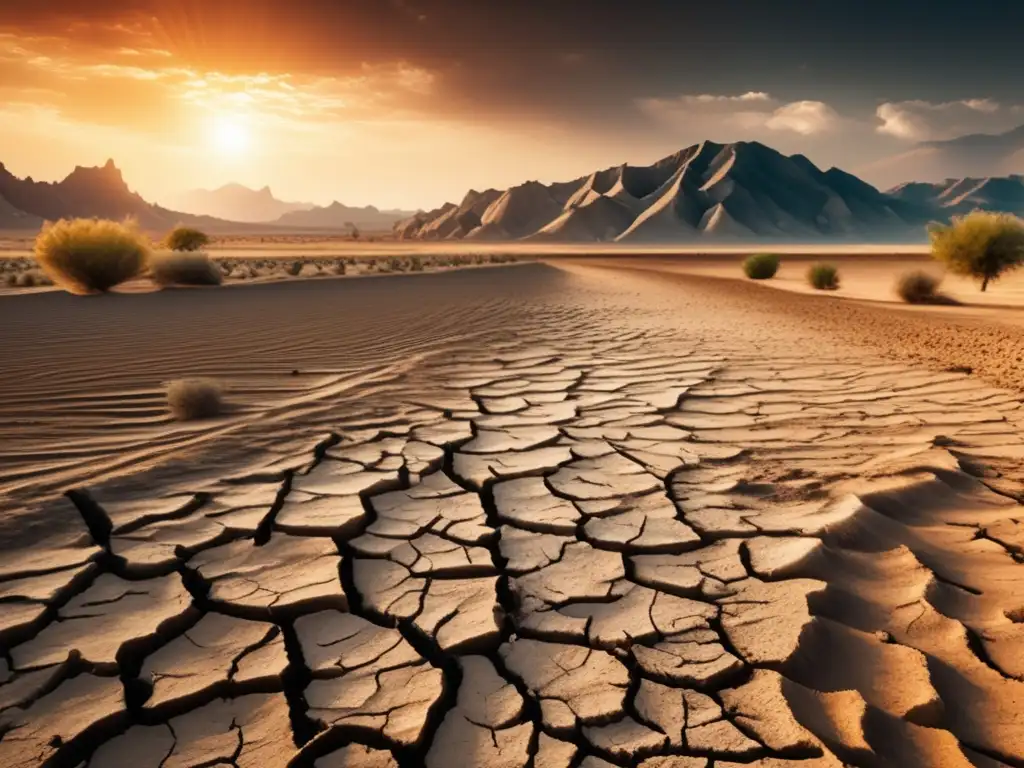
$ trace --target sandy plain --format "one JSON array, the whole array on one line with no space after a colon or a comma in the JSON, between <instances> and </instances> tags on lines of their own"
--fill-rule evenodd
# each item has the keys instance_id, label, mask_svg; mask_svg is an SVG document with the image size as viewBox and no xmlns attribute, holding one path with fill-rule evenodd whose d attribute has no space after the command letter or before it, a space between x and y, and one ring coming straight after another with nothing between
<instances>
[{"instance_id":1,"label":"sandy plain","mask_svg":"<svg viewBox=\"0 0 1024 768\"><path fill-rule=\"evenodd\" d=\"M85 298L43 291L0 299L0 649L0 766L452 766L681 768L1024 765L1024 384L1016 283L1001 284L992 306L907 310L867 294L851 265L847 297L812 295L730 279L725 254L706 265L656 255L607 256L361 280L307 280ZM179 424L166 417L162 383L189 374L227 381L234 410L214 421Z\"/></svg>"}]
</instances>

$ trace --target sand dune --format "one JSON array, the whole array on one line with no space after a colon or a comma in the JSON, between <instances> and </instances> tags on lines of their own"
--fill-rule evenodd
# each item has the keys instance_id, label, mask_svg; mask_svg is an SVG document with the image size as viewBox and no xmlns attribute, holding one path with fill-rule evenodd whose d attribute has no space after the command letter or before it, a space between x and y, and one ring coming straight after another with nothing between
<instances>
[{"instance_id":1,"label":"sand dune","mask_svg":"<svg viewBox=\"0 0 1024 768\"><path fill-rule=\"evenodd\" d=\"M1019 393L914 360L926 343L955 355L956 322L622 262L588 260L366 281L327 281L83 300L54 294L4 298L0 406L4 433L0 644L0 765L132 765L397 766L738 766L998 766L1024 763L1024 529L1024 420ZM225 377L235 389L239 412L188 429L165 422L157 394L161 379L186 373Z\"/></svg>"}]
</instances>

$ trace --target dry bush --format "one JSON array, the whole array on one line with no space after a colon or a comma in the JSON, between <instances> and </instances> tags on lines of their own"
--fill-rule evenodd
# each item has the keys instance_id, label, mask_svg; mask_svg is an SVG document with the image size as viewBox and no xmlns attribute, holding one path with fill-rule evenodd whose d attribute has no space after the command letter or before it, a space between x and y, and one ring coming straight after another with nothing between
<instances>
[{"instance_id":1,"label":"dry bush","mask_svg":"<svg viewBox=\"0 0 1024 768\"><path fill-rule=\"evenodd\" d=\"M814 264L808 269L807 277L809 284L816 289L821 290L838 290L840 283L838 270L834 265L828 264Z\"/></svg>"},{"instance_id":2,"label":"dry bush","mask_svg":"<svg viewBox=\"0 0 1024 768\"><path fill-rule=\"evenodd\" d=\"M915 304L926 304L943 303L944 298L937 290L941 280L924 271L914 271L905 273L899 277L896 287L896 292L904 302Z\"/></svg>"},{"instance_id":3,"label":"dry bush","mask_svg":"<svg viewBox=\"0 0 1024 768\"><path fill-rule=\"evenodd\" d=\"M139 275L145 266L150 254L150 243L131 219L122 223L99 219L62 220L55 223L47 223L35 240L35 259L42 269L54 282L72 293L84 294L108 291L115 286Z\"/></svg>"},{"instance_id":4,"label":"dry bush","mask_svg":"<svg viewBox=\"0 0 1024 768\"><path fill-rule=\"evenodd\" d=\"M150 263L152 279L161 286L179 285L198 286L208 286L221 285L223 278L222 271L209 258L204 252L194 252L173 251L159 253L152 256Z\"/></svg>"},{"instance_id":5,"label":"dry bush","mask_svg":"<svg viewBox=\"0 0 1024 768\"><path fill-rule=\"evenodd\" d=\"M779 256L772 254L763 253L749 256L743 263L742 267L744 272L749 279L760 280L773 278L777 272L780 262Z\"/></svg>"},{"instance_id":6,"label":"dry bush","mask_svg":"<svg viewBox=\"0 0 1024 768\"><path fill-rule=\"evenodd\" d=\"M303 265L302 261L294 261L285 268L286 274L297 277L301 273Z\"/></svg>"},{"instance_id":7,"label":"dry bush","mask_svg":"<svg viewBox=\"0 0 1024 768\"><path fill-rule=\"evenodd\" d=\"M962 217L954 217L950 225L933 224L929 229L933 257L945 264L948 270L956 274L975 278L981 282L981 291L985 291L990 281L997 279L1003 274L1024 264L1024 221L1013 214L976 211Z\"/></svg>"},{"instance_id":8,"label":"dry bush","mask_svg":"<svg viewBox=\"0 0 1024 768\"><path fill-rule=\"evenodd\" d=\"M210 241L208 235L200 230L193 228L180 225L167 234L164 242L167 248L176 251L197 251L208 245Z\"/></svg>"},{"instance_id":9,"label":"dry bush","mask_svg":"<svg viewBox=\"0 0 1024 768\"><path fill-rule=\"evenodd\" d=\"M172 416L179 421L187 421L211 418L221 415L224 409L224 389L218 381L202 378L172 380L167 387L167 403Z\"/></svg>"}]
</instances>

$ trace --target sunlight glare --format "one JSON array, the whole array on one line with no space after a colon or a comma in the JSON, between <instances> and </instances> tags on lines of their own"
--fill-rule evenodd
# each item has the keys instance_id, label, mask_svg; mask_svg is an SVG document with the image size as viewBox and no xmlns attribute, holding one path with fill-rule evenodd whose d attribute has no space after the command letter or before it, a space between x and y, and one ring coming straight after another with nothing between
<instances>
[{"instance_id":1,"label":"sunlight glare","mask_svg":"<svg viewBox=\"0 0 1024 768\"><path fill-rule=\"evenodd\" d=\"M211 132L211 139L213 146L220 154L236 156L244 153L250 146L250 136L247 126L238 116L220 115L212 121Z\"/></svg>"}]
</instances>

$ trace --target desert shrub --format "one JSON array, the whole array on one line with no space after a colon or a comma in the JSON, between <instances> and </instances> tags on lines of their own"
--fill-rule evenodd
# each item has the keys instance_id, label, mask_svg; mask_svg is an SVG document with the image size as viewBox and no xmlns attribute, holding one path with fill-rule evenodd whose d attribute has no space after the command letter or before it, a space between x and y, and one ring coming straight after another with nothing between
<instances>
[{"instance_id":1,"label":"desert shrub","mask_svg":"<svg viewBox=\"0 0 1024 768\"><path fill-rule=\"evenodd\" d=\"M4 278L5 284L9 287L16 287L17 285L19 275L13 272L8 272Z\"/></svg>"},{"instance_id":2,"label":"desert shrub","mask_svg":"<svg viewBox=\"0 0 1024 768\"><path fill-rule=\"evenodd\" d=\"M410 260L409 269L411 271L423 271L424 267L422 260L419 256L412 256Z\"/></svg>"},{"instance_id":3,"label":"desert shrub","mask_svg":"<svg viewBox=\"0 0 1024 768\"><path fill-rule=\"evenodd\" d=\"M388 260L389 271L393 272L397 272L405 270L405 263L401 258L397 257L390 257Z\"/></svg>"},{"instance_id":4,"label":"desert shrub","mask_svg":"<svg viewBox=\"0 0 1024 768\"><path fill-rule=\"evenodd\" d=\"M223 278L221 270L203 252L192 252L173 251L154 254L151 258L150 263L152 278L158 284L163 286L174 285L221 285Z\"/></svg>"},{"instance_id":5,"label":"desert shrub","mask_svg":"<svg viewBox=\"0 0 1024 768\"><path fill-rule=\"evenodd\" d=\"M171 381L167 387L167 401L170 412L175 419L185 421L211 418L220 415L224 408L224 390L219 382L204 377Z\"/></svg>"},{"instance_id":6,"label":"desert shrub","mask_svg":"<svg viewBox=\"0 0 1024 768\"><path fill-rule=\"evenodd\" d=\"M341 276L341 275L345 275L347 270L346 263L344 260L340 260L334 264L333 270L334 274Z\"/></svg>"},{"instance_id":7,"label":"desert shrub","mask_svg":"<svg viewBox=\"0 0 1024 768\"><path fill-rule=\"evenodd\" d=\"M16 285L19 287L35 287L37 284L36 274L29 271L21 273L17 276Z\"/></svg>"},{"instance_id":8,"label":"desert shrub","mask_svg":"<svg viewBox=\"0 0 1024 768\"><path fill-rule=\"evenodd\" d=\"M127 220L123 223L99 219L71 219L46 224L36 239L34 249L36 261L45 273L56 283L70 292L81 294L103 292L140 274L150 256L150 244L132 220Z\"/></svg>"},{"instance_id":9,"label":"desert shrub","mask_svg":"<svg viewBox=\"0 0 1024 768\"><path fill-rule=\"evenodd\" d=\"M821 290L835 290L839 288L840 281L838 270L834 265L828 264L814 264L808 270L807 277L809 284L816 289Z\"/></svg>"},{"instance_id":10,"label":"desert shrub","mask_svg":"<svg viewBox=\"0 0 1024 768\"><path fill-rule=\"evenodd\" d=\"M948 270L956 274L976 278L981 284L981 291L985 291L990 281L997 279L1003 274L1024 264L1024 220L1011 214L976 211L962 217L954 217L950 225L934 224L928 228L933 257L945 264Z\"/></svg>"},{"instance_id":11,"label":"desert shrub","mask_svg":"<svg viewBox=\"0 0 1024 768\"><path fill-rule=\"evenodd\" d=\"M742 267L744 272L749 279L761 280L773 278L777 272L780 262L778 255L762 253L749 256L743 263Z\"/></svg>"},{"instance_id":12,"label":"desert shrub","mask_svg":"<svg viewBox=\"0 0 1024 768\"><path fill-rule=\"evenodd\" d=\"M176 251L197 251L208 245L210 241L209 237L203 232L197 229L183 226L178 226L167 235L164 242L167 248Z\"/></svg>"},{"instance_id":13,"label":"desert shrub","mask_svg":"<svg viewBox=\"0 0 1024 768\"><path fill-rule=\"evenodd\" d=\"M301 273L303 265L301 261L294 261L285 267L285 271L288 275L297 277Z\"/></svg>"},{"instance_id":14,"label":"desert shrub","mask_svg":"<svg viewBox=\"0 0 1024 768\"><path fill-rule=\"evenodd\" d=\"M916 304L938 303L939 297L937 290L941 280L926 272L920 271L913 271L905 273L899 277L896 287L896 292L904 302Z\"/></svg>"}]
</instances>

